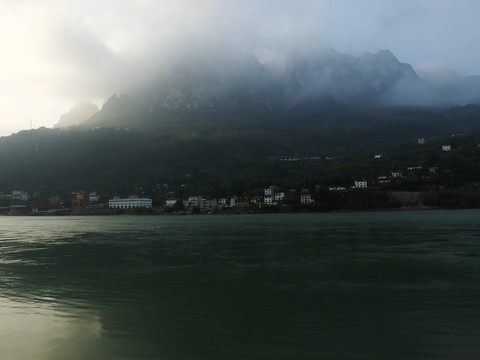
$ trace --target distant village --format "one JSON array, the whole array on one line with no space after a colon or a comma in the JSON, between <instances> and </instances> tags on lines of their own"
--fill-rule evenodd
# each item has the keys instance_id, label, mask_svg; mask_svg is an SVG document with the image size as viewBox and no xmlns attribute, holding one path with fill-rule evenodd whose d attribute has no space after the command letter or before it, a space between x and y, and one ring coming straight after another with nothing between
<instances>
[{"instance_id":1,"label":"distant village","mask_svg":"<svg viewBox=\"0 0 480 360\"><path fill-rule=\"evenodd\" d=\"M0 207L0 214L5 215L53 215L76 214L96 214L119 213L130 210L139 209L157 209L164 213L178 212L186 213L223 211L229 209L245 209L253 206L258 208L278 206L286 203L286 192L273 185L264 189L256 190L257 195L261 190L261 195L246 196L241 197L235 196L219 198L209 198L201 195L191 196L185 199L167 198L164 203L154 206L153 199L132 195L124 198L120 197L115 197L104 202L98 192L73 191L71 205L67 208L58 195L53 196L48 199L49 204L38 204L32 201L29 192L16 190L8 194L0 193L0 199L11 203L7 206ZM308 189L303 189L298 196L288 196L288 198L298 197L298 204L309 205L314 203L312 195ZM289 194L296 194L295 189L290 189Z\"/></svg>"},{"instance_id":2,"label":"distant village","mask_svg":"<svg viewBox=\"0 0 480 360\"><path fill-rule=\"evenodd\" d=\"M319 193L323 192L338 193L372 190L378 190L394 181L407 180L413 176L421 175L425 179L439 172L439 167L431 167L424 169L420 166L411 165L401 170L395 170L387 174L378 174L374 177L356 179L349 185L342 184L318 185L313 188L285 189L272 185L244 193L240 196L230 196L217 198L205 196L200 194L183 198L177 197L167 184L157 185L157 190L161 189L162 199L131 195L125 197L115 196L110 199L103 199L101 195L95 191L86 192L82 190L72 191L70 199L63 199L58 195L51 195L46 202L38 203L28 192L21 190L15 190L7 194L0 192L0 215L54 215L87 214L98 215L134 213L183 214L225 212L244 212L257 209L266 210L270 209L295 206L299 209L307 209L315 206ZM275 161L301 161L298 157L277 157ZM442 145L441 152L447 152L453 151L451 145ZM382 159L383 154L375 154L373 159ZM419 138L418 145L425 144L425 139ZM309 157L308 160L319 160L315 157Z\"/></svg>"}]
</instances>

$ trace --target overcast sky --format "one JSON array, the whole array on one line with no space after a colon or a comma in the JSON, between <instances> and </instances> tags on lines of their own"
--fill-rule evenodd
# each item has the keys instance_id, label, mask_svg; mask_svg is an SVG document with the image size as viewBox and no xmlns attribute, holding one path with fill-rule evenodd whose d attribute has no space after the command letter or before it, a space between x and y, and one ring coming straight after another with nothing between
<instances>
[{"instance_id":1,"label":"overcast sky","mask_svg":"<svg viewBox=\"0 0 480 360\"><path fill-rule=\"evenodd\" d=\"M309 51L329 47L354 56L389 48L400 61L409 63L418 71L429 69L447 69L464 76L480 74L480 34L478 22L480 11L480 0L209 0L41 0L0 0L0 136L31 127L53 126L62 114L81 101L92 101L99 105L112 94L126 92L155 75L163 65L185 56L234 56L251 53L264 62L274 61L290 50Z\"/></svg>"}]
</instances>

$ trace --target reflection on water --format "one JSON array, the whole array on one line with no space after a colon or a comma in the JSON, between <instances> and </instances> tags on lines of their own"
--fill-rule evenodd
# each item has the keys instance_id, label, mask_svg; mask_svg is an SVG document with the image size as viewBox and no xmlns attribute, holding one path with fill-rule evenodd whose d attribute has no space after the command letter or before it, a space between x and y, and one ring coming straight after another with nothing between
<instances>
[{"instance_id":1,"label":"reflection on water","mask_svg":"<svg viewBox=\"0 0 480 360\"><path fill-rule=\"evenodd\" d=\"M480 236L479 211L426 212L237 216L0 218L0 359L319 359L365 359L378 358L467 359L480 357Z\"/></svg>"},{"instance_id":2,"label":"reflection on water","mask_svg":"<svg viewBox=\"0 0 480 360\"><path fill-rule=\"evenodd\" d=\"M0 337L1 359L37 359L41 360L60 359L84 359L89 358L89 352L95 358L100 354L108 354L108 349L101 349L101 324L98 317L90 312L83 312L75 308L70 308L65 312L53 309L53 306L48 305L52 299L41 299L44 301L34 301L26 303L21 299L12 299L0 298L0 316L1 320Z\"/></svg>"}]
</instances>

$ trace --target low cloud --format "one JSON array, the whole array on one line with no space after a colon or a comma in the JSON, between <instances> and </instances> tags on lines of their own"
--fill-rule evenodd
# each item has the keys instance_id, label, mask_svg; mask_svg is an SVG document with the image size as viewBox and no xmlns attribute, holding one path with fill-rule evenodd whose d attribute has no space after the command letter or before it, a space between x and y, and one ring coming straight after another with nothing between
<instances>
[{"instance_id":1,"label":"low cloud","mask_svg":"<svg viewBox=\"0 0 480 360\"><path fill-rule=\"evenodd\" d=\"M344 0L300 0L296 1L258 0L233 1L219 0L141 0L135 1L47 0L40 2L21 0L13 2L0 1L0 34L3 38L0 52L0 95L4 103L0 112L0 128L9 129L25 128L31 116L36 124L50 126L79 100L93 101L98 104L113 93L129 92L150 81L173 65L190 60L208 62L223 61L253 55L263 62L284 65L286 54L292 51L315 54L328 47L357 55L367 51L374 52L387 47L402 61L416 65L428 60L443 59L450 62L444 66L465 61L456 68L465 69L467 74L479 68L480 50L472 50L472 44L478 43L478 36L470 30L477 28L476 14L480 11L480 3L464 1L453 2L411 1L404 2L367 0L361 3Z\"/></svg>"}]
</instances>

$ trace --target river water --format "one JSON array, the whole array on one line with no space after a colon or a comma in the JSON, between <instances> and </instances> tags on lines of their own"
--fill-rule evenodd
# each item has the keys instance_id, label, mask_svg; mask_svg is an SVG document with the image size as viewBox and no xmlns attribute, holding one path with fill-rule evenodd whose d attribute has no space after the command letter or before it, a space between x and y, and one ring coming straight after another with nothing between
<instances>
[{"instance_id":1,"label":"river water","mask_svg":"<svg viewBox=\"0 0 480 360\"><path fill-rule=\"evenodd\" d=\"M131 359L480 359L480 210L456 211L388 212L264 215L58 217L0 217L0 360Z\"/></svg>"}]
</instances>

